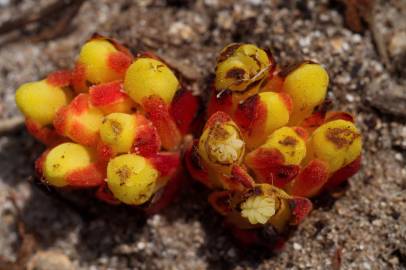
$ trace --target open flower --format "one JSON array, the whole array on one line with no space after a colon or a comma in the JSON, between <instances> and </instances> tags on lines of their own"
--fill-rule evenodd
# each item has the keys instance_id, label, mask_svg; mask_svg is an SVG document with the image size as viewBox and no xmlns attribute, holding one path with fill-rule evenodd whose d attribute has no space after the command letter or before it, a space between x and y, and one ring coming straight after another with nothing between
<instances>
[{"instance_id":1,"label":"open flower","mask_svg":"<svg viewBox=\"0 0 406 270\"><path fill-rule=\"evenodd\" d=\"M269 196L259 195L250 197L240 205L242 210L241 213L242 217L247 218L251 224L259 224L257 223L263 224L267 223L270 218L276 213L276 198Z\"/></svg>"}]
</instances>

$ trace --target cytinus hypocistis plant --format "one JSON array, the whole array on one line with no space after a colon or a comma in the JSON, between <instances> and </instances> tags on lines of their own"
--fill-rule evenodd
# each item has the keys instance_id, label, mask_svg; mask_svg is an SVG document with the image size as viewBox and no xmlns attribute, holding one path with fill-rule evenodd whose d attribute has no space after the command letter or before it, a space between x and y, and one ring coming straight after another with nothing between
<instances>
[{"instance_id":1,"label":"cytinus hypocistis plant","mask_svg":"<svg viewBox=\"0 0 406 270\"><path fill-rule=\"evenodd\" d=\"M183 157L190 175L210 189L209 202L218 213L224 217L225 223L236 238L246 245L260 245L270 248L281 248L291 228L298 225L312 210L311 198L323 192L333 190L360 169L362 144L361 136L350 113L327 111L325 99L330 77L321 65L312 61L302 61L287 68L279 67L269 51L250 44L230 44L219 53L215 70L215 76L206 110L207 121L198 137L183 150L185 136L195 130L199 103L182 81L180 75L163 60L149 52L133 54L117 41L95 34L82 47L72 70L55 71L40 81L27 83L17 88L16 103L26 118L26 127L33 136L48 147L36 161L36 170L43 183L58 188L92 188L97 198L112 204L124 204L141 207L151 214L166 206L174 197L184 176L181 161Z\"/></svg>"},{"instance_id":2,"label":"cytinus hypocistis plant","mask_svg":"<svg viewBox=\"0 0 406 270\"><path fill-rule=\"evenodd\" d=\"M196 139L185 155L187 167L192 177L212 190L208 200L215 210L224 216L225 222L237 239L248 245L261 245L276 249L282 245L291 227L299 224L312 209L311 198L327 190L334 189L359 170L362 144L360 131L356 128L352 115L342 112L327 112L324 105L329 79L327 72L320 64L312 61L303 61L287 68L280 68L270 53L251 44L231 44L223 49L218 57L214 81L207 109L208 120L200 137Z\"/></svg>"},{"instance_id":3,"label":"cytinus hypocistis plant","mask_svg":"<svg viewBox=\"0 0 406 270\"><path fill-rule=\"evenodd\" d=\"M95 35L82 46L73 70L59 71L52 73L42 80L24 84L16 90L16 103L26 118L27 129L33 136L46 145L47 149L36 162L36 169L43 183L60 188L93 188L97 197L110 203L117 204L121 203L142 207L150 212L154 212L167 205L174 195L182 176L181 161L181 145L183 137L190 132L190 127L198 108L197 98L184 87L171 67L152 53L140 53L134 56L129 50L115 40L98 35Z\"/></svg>"}]
</instances>

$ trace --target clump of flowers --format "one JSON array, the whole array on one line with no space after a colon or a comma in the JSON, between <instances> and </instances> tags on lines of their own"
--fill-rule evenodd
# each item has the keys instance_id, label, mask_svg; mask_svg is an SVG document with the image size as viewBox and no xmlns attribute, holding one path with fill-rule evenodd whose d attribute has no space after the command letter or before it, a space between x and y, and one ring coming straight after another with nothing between
<instances>
[{"instance_id":1,"label":"clump of flowers","mask_svg":"<svg viewBox=\"0 0 406 270\"><path fill-rule=\"evenodd\" d=\"M329 81L328 72L319 64L312 61L302 61L287 68L279 67L271 53L251 44L231 44L223 49L218 56L211 96L207 105L207 120L200 135L185 151L185 164L192 177L210 189L209 202L218 213L224 216L225 223L240 241L248 245L261 245L271 248L280 247L289 233L290 228L299 224L312 210L311 198L323 192L333 190L360 169L362 144L361 135L351 115L345 112L327 111L325 98ZM170 66L152 53L140 53L135 56L126 48L114 40L96 34L83 45L73 70L54 72L41 81L23 84L16 92L17 105L25 116L27 129L33 136L46 145L47 149L36 162L36 170L45 184L60 188L94 188L97 197L109 203L141 206L149 212L154 212L167 205L177 190L182 173L182 152L183 138L189 133L198 110L198 101L184 86Z\"/></svg>"},{"instance_id":2,"label":"clump of flowers","mask_svg":"<svg viewBox=\"0 0 406 270\"><path fill-rule=\"evenodd\" d=\"M36 162L36 169L45 184L61 188L94 188L98 198L113 204L121 203L143 207L153 212L167 204L172 196L181 176L180 146L183 138L190 130L190 125L196 114L198 105L197 99L183 87L174 71L161 59L150 53L140 53L135 56L126 48L114 40L99 35L95 35L83 45L73 70L58 71L37 82L26 83L18 88L16 94L16 103L26 118L27 129L33 136L46 145L47 149ZM187 106L187 113L182 112Z\"/></svg>"},{"instance_id":3,"label":"clump of flowers","mask_svg":"<svg viewBox=\"0 0 406 270\"><path fill-rule=\"evenodd\" d=\"M208 119L201 136L194 143L186 154L186 164L192 176L212 190L208 200L215 210L225 217L225 222L238 239L248 245L263 245L269 247L277 247L281 245L289 232L289 228L299 224L308 214L312 208L311 198L327 190L334 189L359 170L362 144L360 131L356 128L352 115L344 112L326 112L325 98L329 81L329 77L325 69L319 64L312 61L303 61L284 69L279 67L270 53L251 44L231 44L223 49L218 56L214 82L207 109Z\"/></svg>"}]
</instances>

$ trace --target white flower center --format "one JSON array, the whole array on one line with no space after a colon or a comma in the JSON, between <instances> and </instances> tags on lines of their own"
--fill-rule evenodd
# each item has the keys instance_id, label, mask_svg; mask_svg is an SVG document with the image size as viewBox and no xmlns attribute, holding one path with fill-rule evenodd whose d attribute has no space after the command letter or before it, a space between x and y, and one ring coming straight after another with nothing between
<instances>
[{"instance_id":1,"label":"white flower center","mask_svg":"<svg viewBox=\"0 0 406 270\"><path fill-rule=\"evenodd\" d=\"M224 163L232 163L237 161L244 145L244 142L239 138L237 138L237 133L233 133L226 139L221 141L217 141L215 145L210 145L210 154L216 158L219 162Z\"/></svg>"},{"instance_id":2,"label":"white flower center","mask_svg":"<svg viewBox=\"0 0 406 270\"><path fill-rule=\"evenodd\" d=\"M248 219L251 224L259 224L257 223L263 224L267 223L270 218L275 215L276 211L276 197L272 196L258 195L260 196L254 196L250 197L243 203L241 205L242 212L241 213L242 216Z\"/></svg>"}]
</instances>

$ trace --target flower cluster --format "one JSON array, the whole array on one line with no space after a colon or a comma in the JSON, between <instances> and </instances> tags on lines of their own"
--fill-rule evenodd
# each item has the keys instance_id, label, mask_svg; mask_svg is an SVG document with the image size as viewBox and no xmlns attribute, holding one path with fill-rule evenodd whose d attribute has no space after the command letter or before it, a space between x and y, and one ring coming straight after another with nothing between
<instances>
[{"instance_id":1,"label":"flower cluster","mask_svg":"<svg viewBox=\"0 0 406 270\"><path fill-rule=\"evenodd\" d=\"M191 127L203 126L195 123L199 100L188 91L168 64L151 53L140 53L135 56L122 45L111 39L95 34L82 48L73 70L54 72L41 81L23 84L16 92L17 105L25 116L27 129L37 139L47 145L47 149L36 162L36 169L45 184L62 188L95 188L97 197L109 203L142 206L151 213L167 205L179 187L183 158L190 175L210 190L208 201L218 213L224 216L225 223L239 240L248 245L261 245L272 248L282 245L292 226L297 226L312 210L311 198L325 191L334 189L358 171L360 167L362 146L361 135L351 115L344 112L328 111L325 99L329 81L328 73L319 63L305 60L286 68L280 68L270 52L251 44L231 44L223 49L218 56L214 80L206 110L207 120L198 138L188 145L183 156L181 152L184 136L191 132Z\"/></svg>"},{"instance_id":2,"label":"flower cluster","mask_svg":"<svg viewBox=\"0 0 406 270\"><path fill-rule=\"evenodd\" d=\"M297 225L312 209L310 198L322 192L336 187L359 170L362 143L360 134L351 115L344 112L326 112L325 98L330 77L320 64L310 61L304 61L284 69L279 67L270 53L250 44L231 44L222 50L218 56L214 82L207 110L208 120L199 139L195 140L186 155L186 164L192 176L212 190L209 200L214 209L222 215L236 237L246 244L257 244L273 247L281 244L291 225Z\"/></svg>"},{"instance_id":3,"label":"flower cluster","mask_svg":"<svg viewBox=\"0 0 406 270\"><path fill-rule=\"evenodd\" d=\"M58 71L48 75L44 80L24 84L16 91L16 103L26 118L27 129L37 139L47 145L47 149L36 163L36 168L43 182L51 186L67 188L96 188L97 197L110 203L123 203L131 205L141 205L150 210L164 206L172 196L174 188L169 186L176 186L181 174L180 147L183 136L189 132L190 125L197 111L198 104L196 98L184 88L172 69L162 60L150 53L143 53L135 56L126 48L114 40L95 34L81 49L73 70Z\"/></svg>"}]
</instances>

